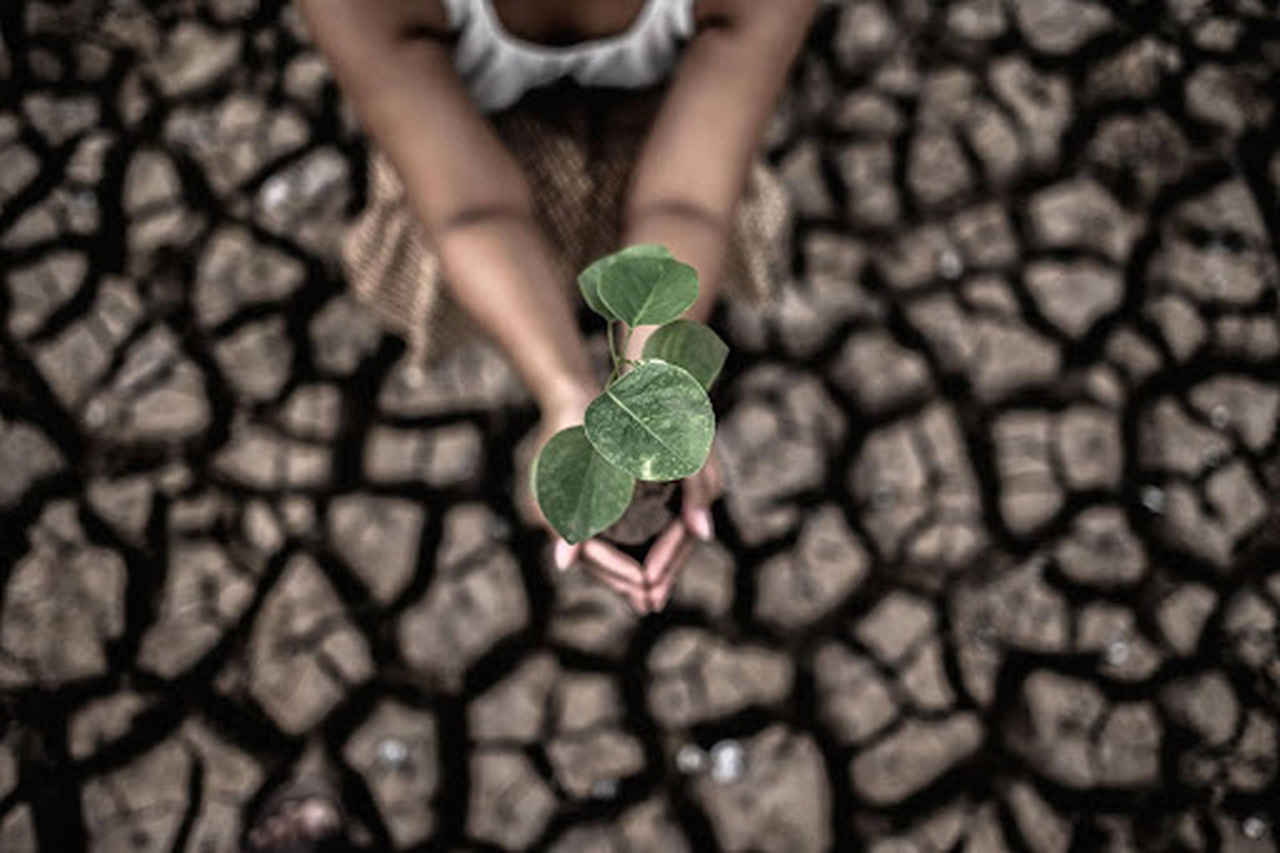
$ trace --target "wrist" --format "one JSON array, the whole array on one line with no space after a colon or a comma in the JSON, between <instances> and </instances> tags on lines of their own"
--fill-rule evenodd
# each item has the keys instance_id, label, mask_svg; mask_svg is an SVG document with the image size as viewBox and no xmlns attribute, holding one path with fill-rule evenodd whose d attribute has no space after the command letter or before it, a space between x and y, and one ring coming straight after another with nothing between
<instances>
[{"instance_id":1,"label":"wrist","mask_svg":"<svg viewBox=\"0 0 1280 853\"><path fill-rule=\"evenodd\" d=\"M600 391L599 384L595 381L574 377L565 377L548 382L537 394L537 400L544 424L555 431L581 423L587 407Z\"/></svg>"}]
</instances>

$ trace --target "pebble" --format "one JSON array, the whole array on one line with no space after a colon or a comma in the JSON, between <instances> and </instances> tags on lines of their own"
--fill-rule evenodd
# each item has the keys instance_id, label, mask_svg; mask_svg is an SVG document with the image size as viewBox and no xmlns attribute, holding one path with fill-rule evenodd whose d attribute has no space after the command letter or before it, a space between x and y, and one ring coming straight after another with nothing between
<instances>
[{"instance_id":1,"label":"pebble","mask_svg":"<svg viewBox=\"0 0 1280 853\"><path fill-rule=\"evenodd\" d=\"M1229 409L1225 406L1219 405L1213 407L1210 413L1210 422L1215 429L1222 430L1229 426L1231 421L1231 415Z\"/></svg>"},{"instance_id":2,"label":"pebble","mask_svg":"<svg viewBox=\"0 0 1280 853\"><path fill-rule=\"evenodd\" d=\"M1130 646L1124 639L1117 639L1110 642L1106 647L1105 654L1107 662L1113 666L1121 666L1129 660L1130 654Z\"/></svg>"},{"instance_id":3,"label":"pebble","mask_svg":"<svg viewBox=\"0 0 1280 853\"><path fill-rule=\"evenodd\" d=\"M732 784L741 781L746 772L746 752L741 744L733 740L718 741L712 748L710 754L710 775L713 780L721 784Z\"/></svg>"},{"instance_id":4,"label":"pebble","mask_svg":"<svg viewBox=\"0 0 1280 853\"><path fill-rule=\"evenodd\" d=\"M937 262L937 270L939 275L946 280L950 281L954 281L960 278L964 270L964 265L959 255L954 250L947 250L940 255Z\"/></svg>"},{"instance_id":5,"label":"pebble","mask_svg":"<svg viewBox=\"0 0 1280 853\"><path fill-rule=\"evenodd\" d=\"M1245 836L1252 840L1260 840L1265 836L1268 830L1268 825L1265 819L1256 815L1248 818L1243 822L1242 829Z\"/></svg>"},{"instance_id":6,"label":"pebble","mask_svg":"<svg viewBox=\"0 0 1280 853\"><path fill-rule=\"evenodd\" d=\"M606 778L597 780L592 784L591 793L592 798L599 800L610 800L617 796L619 785L618 781L614 779Z\"/></svg>"},{"instance_id":7,"label":"pebble","mask_svg":"<svg viewBox=\"0 0 1280 853\"><path fill-rule=\"evenodd\" d=\"M680 772L689 775L697 774L705 771L708 764L708 754L696 744L686 744L679 749L676 758L676 764Z\"/></svg>"},{"instance_id":8,"label":"pebble","mask_svg":"<svg viewBox=\"0 0 1280 853\"><path fill-rule=\"evenodd\" d=\"M1141 492L1141 502L1146 509L1153 513L1159 514L1163 512L1165 507L1166 498L1164 490L1157 486L1150 485L1143 488Z\"/></svg>"},{"instance_id":9,"label":"pebble","mask_svg":"<svg viewBox=\"0 0 1280 853\"><path fill-rule=\"evenodd\" d=\"M397 770L401 769L407 764L409 753L408 746L398 739L390 738L384 738L377 743L376 752L379 763L388 769Z\"/></svg>"}]
</instances>

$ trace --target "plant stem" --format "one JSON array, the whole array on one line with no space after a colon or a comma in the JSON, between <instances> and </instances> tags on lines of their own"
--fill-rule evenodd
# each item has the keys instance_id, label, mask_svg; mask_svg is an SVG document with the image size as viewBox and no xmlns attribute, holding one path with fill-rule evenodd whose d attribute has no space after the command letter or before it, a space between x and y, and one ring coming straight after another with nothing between
<instances>
[{"instance_id":1,"label":"plant stem","mask_svg":"<svg viewBox=\"0 0 1280 853\"><path fill-rule=\"evenodd\" d=\"M615 346L613 323L611 320L608 324L608 336L610 353L613 363L613 369L606 385L611 385L618 379L623 365L634 363L625 358L626 348L629 343L631 332L630 327L623 323L625 330L620 347Z\"/></svg>"}]
</instances>

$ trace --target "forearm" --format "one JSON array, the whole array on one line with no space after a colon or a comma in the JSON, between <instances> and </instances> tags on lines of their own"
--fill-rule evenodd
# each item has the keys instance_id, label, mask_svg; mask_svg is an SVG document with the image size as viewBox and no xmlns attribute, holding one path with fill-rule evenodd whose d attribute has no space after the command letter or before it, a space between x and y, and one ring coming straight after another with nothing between
<instances>
[{"instance_id":1,"label":"forearm","mask_svg":"<svg viewBox=\"0 0 1280 853\"><path fill-rule=\"evenodd\" d=\"M700 286L698 299L686 313L687 317L704 322L709 318L720 290L728 248L730 229L728 221L676 209L639 210L628 219L624 232L624 245L643 243L658 244L667 247L677 259L694 267L698 273Z\"/></svg>"},{"instance_id":2,"label":"forearm","mask_svg":"<svg viewBox=\"0 0 1280 853\"><path fill-rule=\"evenodd\" d=\"M700 297L687 314L693 319L707 320L720 290L734 217L765 125L816 8L815 0L703 0L698 6L705 19L683 59L638 161L627 204L626 243L651 242L667 246L678 259L695 267L700 277ZM643 330L628 351L634 356L651 330Z\"/></svg>"},{"instance_id":3,"label":"forearm","mask_svg":"<svg viewBox=\"0 0 1280 853\"><path fill-rule=\"evenodd\" d=\"M507 355L544 412L574 409L587 391L597 385L566 286L536 221L524 215L495 215L472 220L436 233L436 242L447 286L454 300Z\"/></svg>"},{"instance_id":4,"label":"forearm","mask_svg":"<svg viewBox=\"0 0 1280 853\"><path fill-rule=\"evenodd\" d=\"M591 386L592 376L567 289L534 220L532 196L522 171L487 121L478 113L452 67L446 17L439 3L392 0L301 0L316 40L329 58L338 79L371 136L394 165L404 185L408 201L441 258L445 282L455 300L506 353L544 410L565 410L564 397L581 395L575 388Z\"/></svg>"},{"instance_id":5,"label":"forearm","mask_svg":"<svg viewBox=\"0 0 1280 853\"><path fill-rule=\"evenodd\" d=\"M729 225L691 212L670 209L656 209L647 212L642 210L629 218L624 231L623 245L645 243L663 245L669 249L677 259L695 268L699 278L699 295L696 301L685 313L686 317L703 322L710 318L720 291L728 248ZM635 330L628 342L627 352L628 358L639 358L645 342L657 327L643 326Z\"/></svg>"}]
</instances>

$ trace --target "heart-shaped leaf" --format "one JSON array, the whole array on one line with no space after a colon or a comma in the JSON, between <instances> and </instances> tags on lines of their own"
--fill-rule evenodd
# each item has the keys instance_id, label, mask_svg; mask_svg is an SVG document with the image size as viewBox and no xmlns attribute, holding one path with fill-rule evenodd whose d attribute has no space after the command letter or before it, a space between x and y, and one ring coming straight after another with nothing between
<instances>
[{"instance_id":1,"label":"heart-shaped leaf","mask_svg":"<svg viewBox=\"0 0 1280 853\"><path fill-rule=\"evenodd\" d=\"M645 343L643 354L646 359L659 359L683 368L691 374L705 390L709 389L723 367L729 348L714 331L705 325L693 320L681 319L660 327Z\"/></svg>"},{"instance_id":2,"label":"heart-shaped leaf","mask_svg":"<svg viewBox=\"0 0 1280 853\"><path fill-rule=\"evenodd\" d=\"M581 272L578 278L579 287L588 306L597 314L611 321L620 319L604 304L599 295L599 287L605 268L620 258L637 257L652 257L672 259L671 252L662 246L651 244L638 244L598 259Z\"/></svg>"},{"instance_id":3,"label":"heart-shaped leaf","mask_svg":"<svg viewBox=\"0 0 1280 853\"><path fill-rule=\"evenodd\" d=\"M684 479L700 470L709 455L715 428L715 419L711 404L701 385L688 371L660 360L643 361L633 370L608 388L588 406L584 421L588 439L605 459L637 479L651 481Z\"/></svg>"},{"instance_id":4,"label":"heart-shaped leaf","mask_svg":"<svg viewBox=\"0 0 1280 853\"><path fill-rule=\"evenodd\" d=\"M560 431L549 440L534 461L531 478L536 500L548 522L570 544L581 542L611 526L624 514L631 501L635 484L633 478L601 457L588 440L583 427L577 426Z\"/></svg>"},{"instance_id":5,"label":"heart-shaped leaf","mask_svg":"<svg viewBox=\"0 0 1280 853\"><path fill-rule=\"evenodd\" d=\"M624 251L602 270L598 284L598 297L615 317L633 327L644 325L661 325L673 321L695 302L699 290L698 277L694 268L669 257L662 257L652 253L628 253Z\"/></svg>"}]
</instances>

